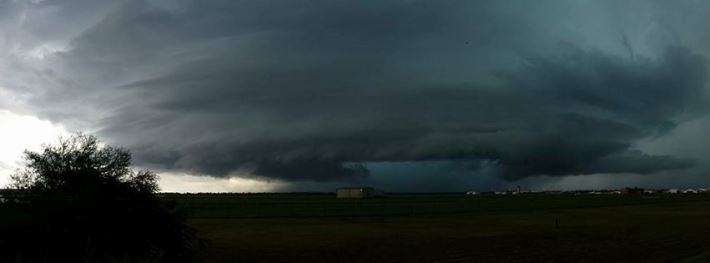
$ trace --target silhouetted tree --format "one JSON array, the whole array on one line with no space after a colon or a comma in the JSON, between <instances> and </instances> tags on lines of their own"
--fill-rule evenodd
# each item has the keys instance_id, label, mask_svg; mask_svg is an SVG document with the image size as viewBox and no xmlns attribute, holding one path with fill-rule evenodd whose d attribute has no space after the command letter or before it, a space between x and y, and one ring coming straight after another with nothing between
<instances>
[{"instance_id":1,"label":"silhouetted tree","mask_svg":"<svg viewBox=\"0 0 710 263\"><path fill-rule=\"evenodd\" d=\"M11 186L17 189L15 199L5 201L0 212L0 245L0 261L23 262L180 262L189 261L191 248L194 243L194 232L184 224L182 219L160 202L155 194L158 189L156 174L148 170L134 171L131 167L131 155L126 149L109 146L102 146L94 135L76 134L68 138L62 138L57 145L47 145L39 152L26 151L24 155L26 166L12 177Z\"/></svg>"}]
</instances>

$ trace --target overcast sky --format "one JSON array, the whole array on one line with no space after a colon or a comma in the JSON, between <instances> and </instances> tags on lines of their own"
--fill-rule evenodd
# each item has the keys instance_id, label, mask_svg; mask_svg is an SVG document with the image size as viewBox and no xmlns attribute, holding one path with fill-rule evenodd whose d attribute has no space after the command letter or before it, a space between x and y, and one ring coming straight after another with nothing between
<instances>
[{"instance_id":1,"label":"overcast sky","mask_svg":"<svg viewBox=\"0 0 710 263\"><path fill-rule=\"evenodd\" d=\"M347 185L371 185L391 191L436 191L493 190L521 185L533 189L586 189L628 186L655 187L693 187L710 185L710 110L708 106L708 57L710 53L710 2L701 0L477 1L189 0L25 0L0 0L0 184L17 165L23 148L33 149L61 134L82 131L95 134L106 143L131 149L136 167L154 169L162 174L161 185L164 191L319 191Z\"/></svg>"}]
</instances>

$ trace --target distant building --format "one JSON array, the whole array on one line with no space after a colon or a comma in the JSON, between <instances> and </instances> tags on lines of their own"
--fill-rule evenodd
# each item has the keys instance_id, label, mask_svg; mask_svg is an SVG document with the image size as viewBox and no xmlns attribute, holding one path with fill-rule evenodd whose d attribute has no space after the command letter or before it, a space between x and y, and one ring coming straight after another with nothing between
<instances>
[{"instance_id":1,"label":"distant building","mask_svg":"<svg viewBox=\"0 0 710 263\"><path fill-rule=\"evenodd\" d=\"M382 190L369 187L345 187L336 189L336 194L337 198L367 198L383 196L385 194Z\"/></svg>"},{"instance_id":2,"label":"distant building","mask_svg":"<svg viewBox=\"0 0 710 263\"><path fill-rule=\"evenodd\" d=\"M621 194L630 195L639 195L643 193L644 191L644 189L635 187L633 188L627 187L620 189Z\"/></svg>"},{"instance_id":3,"label":"distant building","mask_svg":"<svg viewBox=\"0 0 710 263\"><path fill-rule=\"evenodd\" d=\"M697 194L698 192L697 190L693 189L686 189L682 191L682 193L687 194Z\"/></svg>"}]
</instances>

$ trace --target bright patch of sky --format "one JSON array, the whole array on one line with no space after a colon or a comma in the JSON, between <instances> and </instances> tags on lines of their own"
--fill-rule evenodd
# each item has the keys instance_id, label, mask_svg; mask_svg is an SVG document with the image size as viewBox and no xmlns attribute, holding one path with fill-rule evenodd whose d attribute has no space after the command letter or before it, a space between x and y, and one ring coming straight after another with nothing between
<instances>
[{"instance_id":1,"label":"bright patch of sky","mask_svg":"<svg viewBox=\"0 0 710 263\"><path fill-rule=\"evenodd\" d=\"M48 143L55 142L59 136L66 135L66 131L62 126L56 125L48 121L39 119L33 116L19 115L6 110L0 110L0 186L5 186L8 182L9 177L16 169L22 165L21 159L23 150L38 150L43 143Z\"/></svg>"},{"instance_id":2,"label":"bright patch of sky","mask_svg":"<svg viewBox=\"0 0 710 263\"><path fill-rule=\"evenodd\" d=\"M274 180L261 180L235 177L227 178L222 178L199 176L177 173L160 173L159 182L161 192L176 192L180 193L189 192L195 193L202 192L213 192L217 193L224 192L254 193L267 192L278 192L286 187L286 183Z\"/></svg>"}]
</instances>

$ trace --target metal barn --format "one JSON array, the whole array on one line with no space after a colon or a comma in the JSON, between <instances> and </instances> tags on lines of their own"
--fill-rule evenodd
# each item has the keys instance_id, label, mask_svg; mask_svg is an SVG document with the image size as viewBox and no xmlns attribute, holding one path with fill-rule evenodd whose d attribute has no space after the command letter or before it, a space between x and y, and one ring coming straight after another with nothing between
<instances>
[{"instance_id":1,"label":"metal barn","mask_svg":"<svg viewBox=\"0 0 710 263\"><path fill-rule=\"evenodd\" d=\"M370 187L345 187L336 189L337 198L368 198L375 197L384 195L382 190L381 190Z\"/></svg>"}]
</instances>

